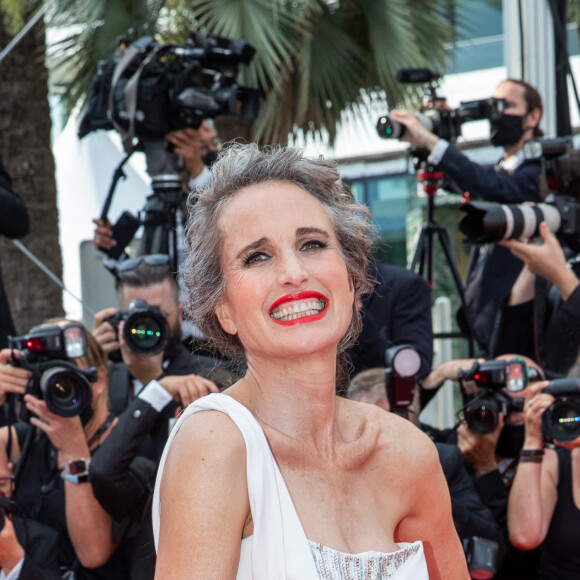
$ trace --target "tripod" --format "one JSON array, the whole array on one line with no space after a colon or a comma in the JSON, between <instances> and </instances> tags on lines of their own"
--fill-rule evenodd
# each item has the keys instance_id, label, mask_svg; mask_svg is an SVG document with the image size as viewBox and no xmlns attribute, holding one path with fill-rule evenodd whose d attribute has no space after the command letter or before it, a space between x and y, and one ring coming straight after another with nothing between
<instances>
[{"instance_id":1,"label":"tripod","mask_svg":"<svg viewBox=\"0 0 580 580\"><path fill-rule=\"evenodd\" d=\"M434 284L433 268L434 238L438 239L446 260L447 265L451 272L461 305L467 312L463 283L455 261L453 255L448 233L444 227L437 223L434 217L434 201L437 191L441 187L444 177L443 173L436 170L426 159L426 155L415 152L417 156L416 161L418 179L422 182L423 190L427 198L427 221L422 225L419 235L418 241L411 260L408 266L408 270L415 271L425 279L431 291ZM472 333L465 334L460 332L443 332L434 334L434 338L465 338L468 343L469 356L473 357L473 342Z\"/></svg>"}]
</instances>

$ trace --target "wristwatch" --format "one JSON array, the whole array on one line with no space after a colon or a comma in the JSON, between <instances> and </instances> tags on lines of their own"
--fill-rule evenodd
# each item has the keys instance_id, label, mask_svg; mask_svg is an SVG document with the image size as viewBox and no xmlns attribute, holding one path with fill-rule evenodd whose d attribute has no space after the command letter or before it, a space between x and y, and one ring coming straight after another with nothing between
<instances>
[{"instance_id":1,"label":"wristwatch","mask_svg":"<svg viewBox=\"0 0 580 580\"><path fill-rule=\"evenodd\" d=\"M89 471L90 459L85 459L83 458L65 463L61 472L61 477L66 481L77 484L89 481Z\"/></svg>"}]
</instances>

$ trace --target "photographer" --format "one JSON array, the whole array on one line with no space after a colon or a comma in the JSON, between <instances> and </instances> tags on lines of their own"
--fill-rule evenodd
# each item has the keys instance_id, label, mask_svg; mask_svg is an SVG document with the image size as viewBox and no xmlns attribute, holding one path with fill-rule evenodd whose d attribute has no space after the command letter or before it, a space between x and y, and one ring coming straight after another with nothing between
<instances>
[{"instance_id":1,"label":"photographer","mask_svg":"<svg viewBox=\"0 0 580 580\"><path fill-rule=\"evenodd\" d=\"M430 153L428 161L442 171L457 184L462 191L489 201L505 203L521 203L525 201L541 202L539 182L541 167L540 160L525 160L522 149L525 141L534 137L544 135L538 126L542 115L542 101L537 91L527 83L509 78L497 86L491 97L505 100L506 104L504 111L492 124L490 138L493 145L503 147L504 155L495 167L484 167L470 160L452 145L426 129L412 112L401 110L390 111L391 118L405 126L411 135L401 139L411 142L414 146L426 149ZM504 248L492 245L482 247L472 255L466 283L466 301L469 324L483 351L488 353L496 314L521 270L521 264Z\"/></svg>"},{"instance_id":2,"label":"photographer","mask_svg":"<svg viewBox=\"0 0 580 580\"><path fill-rule=\"evenodd\" d=\"M121 414L146 385L165 376L174 388L171 394L177 396L177 386L187 388L189 401L212 392L217 392L218 388L213 379L228 387L233 380L233 375L216 359L188 352L181 342L182 305L179 301L177 283L170 269L167 256L153 254L123 261L119 264L115 272L117 278L116 285L119 309L126 312L133 300L138 299L144 300L150 306L157 306L167 321L167 339L163 348L156 353L140 354L125 346L121 348L119 337L122 329L113 327L110 318L118 313L118 308L108 308L96 314L93 334L106 353L110 353L120 349L122 362L111 362L110 367L110 387L111 407L117 414ZM152 436L155 442L156 453L151 457L158 460L169 432L169 425L182 401L175 401L162 410L163 420L158 422Z\"/></svg>"},{"instance_id":3,"label":"photographer","mask_svg":"<svg viewBox=\"0 0 580 580\"><path fill-rule=\"evenodd\" d=\"M562 248L546 223L542 222L539 227L542 245L514 240L499 242L525 264L499 314L492 347L496 356L505 352L519 352L540 361L548 377L553 378L566 375L577 359L580 348L580 283L574 270L569 266Z\"/></svg>"},{"instance_id":4,"label":"photographer","mask_svg":"<svg viewBox=\"0 0 580 580\"><path fill-rule=\"evenodd\" d=\"M5 448L0 443L0 518L3 523L0 533L0 580L57 580L61 578L58 559L58 547L59 537L56 531L50 527L25 517L18 505L11 500L14 490L14 476L12 466L9 462Z\"/></svg>"},{"instance_id":5,"label":"photographer","mask_svg":"<svg viewBox=\"0 0 580 580\"><path fill-rule=\"evenodd\" d=\"M512 544L522 550L531 550L539 546L541 556L538 576L541 580L556 579L575 579L580 577L580 555L577 548L577 535L580 531L580 515L576 490L580 481L579 464L580 442L578 438L562 447L562 443L554 449L544 448L542 429L542 416L555 397L542 392L550 383L543 382L531 387L526 397L525 410L525 439L518 468L509 498L508 513L509 536Z\"/></svg>"},{"instance_id":6,"label":"photographer","mask_svg":"<svg viewBox=\"0 0 580 580\"><path fill-rule=\"evenodd\" d=\"M506 417L501 409L497 414L497 423L494 428L486 423L490 420L490 409L482 403L480 417L481 421L487 427L483 435L470 428L464 419L455 428L442 431L431 428L427 430L436 440L456 444L461 452L471 475L476 490L483 503L491 510L497 523L504 529L507 543L507 506L511 487L518 465L519 454L524 441L524 417L517 403L527 396L534 384L531 380L523 390L509 391L506 386L500 390L516 403ZM466 405L485 390L473 380L464 380L460 377L472 375L469 371L475 368L474 363L482 360L465 359L457 361L449 361L435 369L420 382L421 388L438 389L445 380L460 380L464 402ZM502 565L496 578L504 580L529 580L535 578L539 553L522 552L509 545ZM496 358L497 361L523 360L527 368L533 370L538 378L543 378L543 371L534 361L520 355L508 354Z\"/></svg>"},{"instance_id":7,"label":"photographer","mask_svg":"<svg viewBox=\"0 0 580 580\"><path fill-rule=\"evenodd\" d=\"M24 236L28 233L29 227L29 216L26 208L19 196L13 191L11 179L5 169L0 156L0 234L12 239ZM0 271L0 348L6 348L7 344L7 336L15 334L14 326Z\"/></svg>"},{"instance_id":8,"label":"photographer","mask_svg":"<svg viewBox=\"0 0 580 580\"><path fill-rule=\"evenodd\" d=\"M88 467L91 457L110 433L116 419L108 408L108 379L105 354L91 335L78 323L63 320L54 325L32 329L32 335L41 330L58 332L73 328L78 337L86 337L86 355L69 359L80 375L90 367L94 367L94 382L90 382L90 397L83 391L86 402L91 401L80 414L66 416L50 411L46 396L42 398L28 392L27 386L30 379L41 380L37 373L17 364L24 354L20 351L0 350L0 393L17 393L30 417L26 420L0 429L0 440L8 451L10 459L16 466L16 486L14 498L29 518L50 525L58 531L60 539L59 550L60 566L63 571L73 572L77 580L99 578L122 578L126 566L123 555L112 540L112 520L95 498L88 477ZM71 386L70 370L68 377L54 383L57 390L52 400L62 401L61 391Z\"/></svg>"},{"instance_id":9,"label":"photographer","mask_svg":"<svg viewBox=\"0 0 580 580\"><path fill-rule=\"evenodd\" d=\"M220 147L220 143L212 122L204 119L199 128L195 129L189 127L168 133L165 137L174 153L182 158L185 172L183 182L184 193L202 186L209 180L210 168L217 156ZM92 221L96 226L93 239L94 246L100 251L105 252L115 247L117 242L113 236L112 224L107 220L96 218ZM182 223L185 223L185 216L182 216Z\"/></svg>"}]
</instances>

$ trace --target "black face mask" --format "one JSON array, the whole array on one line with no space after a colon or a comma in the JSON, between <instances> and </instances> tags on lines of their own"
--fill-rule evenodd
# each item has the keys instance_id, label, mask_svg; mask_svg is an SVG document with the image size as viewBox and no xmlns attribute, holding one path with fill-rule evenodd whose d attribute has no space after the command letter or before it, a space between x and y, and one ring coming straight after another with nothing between
<instances>
[{"instance_id":1,"label":"black face mask","mask_svg":"<svg viewBox=\"0 0 580 580\"><path fill-rule=\"evenodd\" d=\"M518 115L502 114L498 119L491 123L491 128L490 137L491 143L495 146L510 146L516 144L521 138L524 132L523 125L524 116Z\"/></svg>"},{"instance_id":2,"label":"black face mask","mask_svg":"<svg viewBox=\"0 0 580 580\"><path fill-rule=\"evenodd\" d=\"M201 158L203 162L206 166L211 168L212 164L217 160L218 154L219 153L216 149L216 151L211 151L202 156Z\"/></svg>"},{"instance_id":3,"label":"black face mask","mask_svg":"<svg viewBox=\"0 0 580 580\"><path fill-rule=\"evenodd\" d=\"M520 451L523 447L525 436L525 426L523 425L514 426L510 425L504 425L500 434L496 447L496 454L501 457L506 458L518 457Z\"/></svg>"}]
</instances>

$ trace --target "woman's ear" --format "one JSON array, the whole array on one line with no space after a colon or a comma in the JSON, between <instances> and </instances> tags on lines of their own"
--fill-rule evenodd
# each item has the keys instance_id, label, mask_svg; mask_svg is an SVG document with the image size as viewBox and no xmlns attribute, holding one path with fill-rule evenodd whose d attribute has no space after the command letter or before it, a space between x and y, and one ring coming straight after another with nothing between
<instances>
[{"instance_id":1,"label":"woman's ear","mask_svg":"<svg viewBox=\"0 0 580 580\"><path fill-rule=\"evenodd\" d=\"M233 319L230 315L228 309L224 304L224 302L221 302L215 307L214 312L219 321L220 325L225 332L232 335L236 335L238 331L235 323Z\"/></svg>"}]
</instances>

